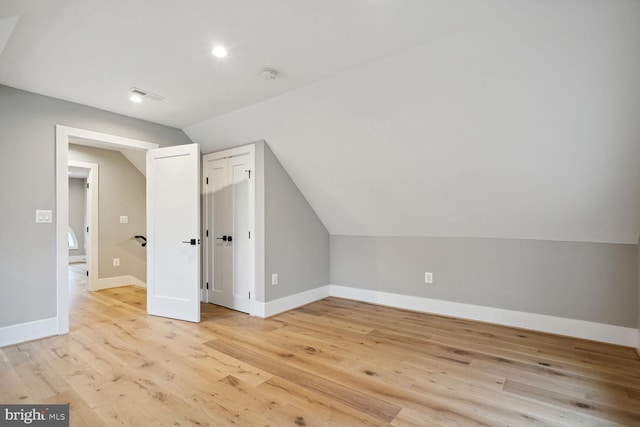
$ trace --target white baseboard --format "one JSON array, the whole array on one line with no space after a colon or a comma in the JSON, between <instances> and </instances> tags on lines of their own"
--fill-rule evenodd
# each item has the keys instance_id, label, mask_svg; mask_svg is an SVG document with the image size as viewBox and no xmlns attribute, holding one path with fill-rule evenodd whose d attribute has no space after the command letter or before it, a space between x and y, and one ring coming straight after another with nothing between
<instances>
[{"instance_id":1,"label":"white baseboard","mask_svg":"<svg viewBox=\"0 0 640 427\"><path fill-rule=\"evenodd\" d=\"M71 256L70 254L69 259L69 263L73 263L86 262L86 255L75 255Z\"/></svg>"},{"instance_id":2,"label":"white baseboard","mask_svg":"<svg viewBox=\"0 0 640 427\"><path fill-rule=\"evenodd\" d=\"M640 347L640 337L637 329L573 319L481 306L382 292L335 285L330 285L330 292L331 296L388 306L479 321L580 338L633 347Z\"/></svg>"},{"instance_id":3,"label":"white baseboard","mask_svg":"<svg viewBox=\"0 0 640 427\"><path fill-rule=\"evenodd\" d=\"M254 301L254 315L264 318L272 316L331 296L416 311L443 315L562 335L633 347L640 350L640 330L637 329L566 318L494 308L369 290L333 285L328 285L265 303ZM0 347L52 336L57 334L57 317L0 328ZM130 285L147 286L131 275L111 278L100 279L105 288Z\"/></svg>"},{"instance_id":4,"label":"white baseboard","mask_svg":"<svg viewBox=\"0 0 640 427\"><path fill-rule=\"evenodd\" d=\"M98 279L97 288L92 290L98 290L111 288L124 286L133 285L141 286L146 288L146 283L141 281L135 277L131 275L125 275L116 277L102 278Z\"/></svg>"},{"instance_id":5,"label":"white baseboard","mask_svg":"<svg viewBox=\"0 0 640 427\"><path fill-rule=\"evenodd\" d=\"M51 318L14 325L0 328L0 347L3 347L56 335L57 335L57 318Z\"/></svg>"},{"instance_id":6,"label":"white baseboard","mask_svg":"<svg viewBox=\"0 0 640 427\"><path fill-rule=\"evenodd\" d=\"M323 286L306 291L265 303L258 302L254 302L254 315L263 318L270 317L283 312L317 301L330 296L330 285Z\"/></svg>"},{"instance_id":7,"label":"white baseboard","mask_svg":"<svg viewBox=\"0 0 640 427\"><path fill-rule=\"evenodd\" d=\"M265 318L299 307L330 296L416 311L461 318L555 334L633 347L640 348L640 330L636 329L581 320L474 305L363 289L334 285L328 285L265 303L254 302L254 315Z\"/></svg>"}]
</instances>

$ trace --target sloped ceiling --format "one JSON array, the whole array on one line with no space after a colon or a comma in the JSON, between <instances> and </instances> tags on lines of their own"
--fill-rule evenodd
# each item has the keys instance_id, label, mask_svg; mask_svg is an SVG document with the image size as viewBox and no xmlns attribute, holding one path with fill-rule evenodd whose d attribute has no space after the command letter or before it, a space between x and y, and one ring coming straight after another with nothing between
<instances>
[{"instance_id":1,"label":"sloped ceiling","mask_svg":"<svg viewBox=\"0 0 640 427\"><path fill-rule=\"evenodd\" d=\"M519 2L499 16L284 95L185 128L187 134L209 151L265 138L332 234L399 236L451 236L519 238L636 244L640 229L640 2L598 1L563 2Z\"/></svg>"},{"instance_id":2,"label":"sloped ceiling","mask_svg":"<svg viewBox=\"0 0 640 427\"><path fill-rule=\"evenodd\" d=\"M0 83L18 88L180 128L208 152L265 138L332 234L493 237L625 243L636 244L640 228L640 2L636 0L312 0L187 0L141 0L126 3L103 0L3 0L0 4L0 27L5 48L0 56ZM134 86L165 97L163 101L132 105L127 99L128 89ZM208 53L219 41L229 46L230 56L221 62ZM258 77L263 66L279 69L282 78L266 82Z\"/></svg>"}]
</instances>

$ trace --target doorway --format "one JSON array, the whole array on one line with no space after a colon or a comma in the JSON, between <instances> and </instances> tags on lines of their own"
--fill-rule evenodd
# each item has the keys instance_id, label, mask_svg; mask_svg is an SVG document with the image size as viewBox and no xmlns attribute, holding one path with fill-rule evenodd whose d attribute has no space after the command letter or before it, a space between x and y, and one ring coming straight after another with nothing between
<instances>
[{"instance_id":1,"label":"doorway","mask_svg":"<svg viewBox=\"0 0 640 427\"><path fill-rule=\"evenodd\" d=\"M98 229L99 213L98 209L99 205L99 165L95 163L68 160L69 178L79 177L83 179L85 186L84 209L84 219L81 233L83 234L84 252L86 267L86 289L92 291L98 288L97 284L99 268L99 240ZM72 214L69 211L70 219Z\"/></svg>"},{"instance_id":2,"label":"doorway","mask_svg":"<svg viewBox=\"0 0 640 427\"><path fill-rule=\"evenodd\" d=\"M145 151L158 148L158 144L151 143L97 132L57 125L56 130L56 208L57 264L57 334L65 334L69 332L69 269L68 265L69 255L67 238L69 221L69 196L68 179L69 147L70 143L108 149L126 149L138 151Z\"/></svg>"}]
</instances>

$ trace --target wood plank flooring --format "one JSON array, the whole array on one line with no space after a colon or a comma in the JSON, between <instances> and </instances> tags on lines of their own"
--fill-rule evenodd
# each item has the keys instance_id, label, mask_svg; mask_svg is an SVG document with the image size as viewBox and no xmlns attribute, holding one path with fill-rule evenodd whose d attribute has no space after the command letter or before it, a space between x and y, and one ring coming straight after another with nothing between
<instances>
[{"instance_id":1,"label":"wood plank flooring","mask_svg":"<svg viewBox=\"0 0 640 427\"><path fill-rule=\"evenodd\" d=\"M571 426L640 425L640 361L634 349L451 318L418 313L332 298L264 320L207 304L202 305L203 322L196 324L149 316L145 313L145 290L134 286L86 293L81 272L71 270L76 281L71 290L71 334L0 349L0 403L71 403L71 425L84 426L124 425L137 426L441 426L519 426L560 425Z\"/></svg>"}]
</instances>

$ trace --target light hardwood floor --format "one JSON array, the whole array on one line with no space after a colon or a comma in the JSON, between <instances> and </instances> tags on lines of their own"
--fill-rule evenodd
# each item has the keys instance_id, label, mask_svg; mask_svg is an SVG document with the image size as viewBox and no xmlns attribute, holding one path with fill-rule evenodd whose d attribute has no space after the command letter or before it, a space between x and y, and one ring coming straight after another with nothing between
<instances>
[{"instance_id":1,"label":"light hardwood floor","mask_svg":"<svg viewBox=\"0 0 640 427\"><path fill-rule=\"evenodd\" d=\"M0 349L0 403L71 403L71 424L81 426L121 425L142 426L349 426L372 425L414 426L483 425L640 425L640 362L634 349L462 320L424 314L331 298L264 320L210 305L203 305L203 323L197 324L148 316L145 311L145 289L132 286L90 293L83 290L82 272L76 272L72 293L71 334Z\"/></svg>"}]
</instances>

